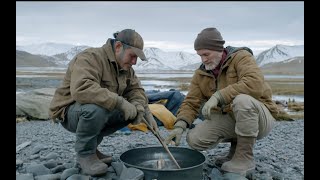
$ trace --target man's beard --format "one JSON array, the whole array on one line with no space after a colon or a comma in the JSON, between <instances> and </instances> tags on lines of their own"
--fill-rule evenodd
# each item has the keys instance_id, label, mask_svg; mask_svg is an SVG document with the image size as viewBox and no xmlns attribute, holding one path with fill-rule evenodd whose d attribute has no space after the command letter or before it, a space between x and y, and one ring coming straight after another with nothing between
<instances>
[{"instance_id":1,"label":"man's beard","mask_svg":"<svg viewBox=\"0 0 320 180\"><path fill-rule=\"evenodd\" d=\"M121 50L120 54L116 57L118 64L120 68L120 70L127 70L130 68L126 68L124 63L123 62L124 60L125 50L122 46L121 49ZM121 67L120 65L121 63Z\"/></svg>"},{"instance_id":2,"label":"man's beard","mask_svg":"<svg viewBox=\"0 0 320 180\"><path fill-rule=\"evenodd\" d=\"M221 60L221 58L214 58L214 61L208 64L203 64L205 65L205 69L208 70L212 70L216 68L219 64Z\"/></svg>"}]
</instances>

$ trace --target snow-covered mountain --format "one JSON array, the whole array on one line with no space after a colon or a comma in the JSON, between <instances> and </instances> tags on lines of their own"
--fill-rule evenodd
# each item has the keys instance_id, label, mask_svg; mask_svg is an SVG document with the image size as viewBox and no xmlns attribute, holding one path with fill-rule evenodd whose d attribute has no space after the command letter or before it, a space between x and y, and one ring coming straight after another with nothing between
<instances>
[{"instance_id":1,"label":"snow-covered mountain","mask_svg":"<svg viewBox=\"0 0 320 180\"><path fill-rule=\"evenodd\" d=\"M196 54L181 51L177 52L166 52L158 48L152 47L144 47L144 52L148 60L149 61L144 61L138 60L136 65L132 67L138 71L170 70L194 70L200 66L201 62L201 58ZM76 54L85 49L90 48L89 46L79 46L63 44L51 43L47 43L43 44L26 46L16 46L17 50L25 49L25 51L34 55L39 54L38 56L42 57L42 59L48 59L58 66L65 67ZM257 62L260 67L269 64L273 64L277 62L281 62L288 63L286 60L296 57L304 57L304 45L295 46L277 45L262 52L256 56ZM53 52L58 52L60 53L53 54ZM37 50L33 48L38 47Z\"/></svg>"},{"instance_id":2,"label":"snow-covered mountain","mask_svg":"<svg viewBox=\"0 0 320 180\"><path fill-rule=\"evenodd\" d=\"M132 67L136 70L146 70L144 69L153 70L179 70L180 68L189 64L193 64L201 61L200 57L198 55L180 51L181 52L167 52L163 51L158 48L150 47L146 47L148 48L144 48L144 52L148 61L144 61L138 60L136 65Z\"/></svg>"},{"instance_id":3,"label":"snow-covered mountain","mask_svg":"<svg viewBox=\"0 0 320 180\"><path fill-rule=\"evenodd\" d=\"M279 62L295 57L300 56L304 56L304 45L289 46L285 45L277 45L260 53L256 58L257 63L260 67L266 64L270 63L274 63Z\"/></svg>"},{"instance_id":4,"label":"snow-covered mountain","mask_svg":"<svg viewBox=\"0 0 320 180\"><path fill-rule=\"evenodd\" d=\"M137 71L142 70L178 70L182 67L187 65L197 63L202 61L199 56L195 54L179 51L181 52L165 52L158 48L150 47L144 48L144 52L148 60L149 61L144 61L138 60L136 65L132 67ZM81 51L85 49L90 48L89 46L77 46L73 45L67 46L64 44L47 43L43 44L39 44L36 52L35 49L36 45L24 46L17 46L15 49L25 51L32 54L37 54L44 58L47 56L52 56L55 62L54 63L60 66L66 66L75 55ZM60 53L53 54L53 52L58 52Z\"/></svg>"},{"instance_id":5,"label":"snow-covered mountain","mask_svg":"<svg viewBox=\"0 0 320 180\"><path fill-rule=\"evenodd\" d=\"M44 55L51 56L56 54L63 53L69 50L74 47L76 46L71 44L56 43L48 42L49 43L35 44L34 44L22 46L17 45L16 48L16 50L25 51L32 54Z\"/></svg>"},{"instance_id":6,"label":"snow-covered mountain","mask_svg":"<svg viewBox=\"0 0 320 180\"><path fill-rule=\"evenodd\" d=\"M88 46L75 46L73 47L69 50L65 52L57 54L56 54L53 56L56 60L56 64L60 65L61 66L67 66L70 61L75 55L84 50L91 47Z\"/></svg>"}]
</instances>

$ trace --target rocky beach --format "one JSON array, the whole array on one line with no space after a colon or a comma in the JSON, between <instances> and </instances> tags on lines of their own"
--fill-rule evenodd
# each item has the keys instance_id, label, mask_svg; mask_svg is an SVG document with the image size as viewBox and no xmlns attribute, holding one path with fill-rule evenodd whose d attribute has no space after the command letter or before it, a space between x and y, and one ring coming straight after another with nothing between
<instances>
[{"instance_id":1,"label":"rocky beach","mask_svg":"<svg viewBox=\"0 0 320 180\"><path fill-rule=\"evenodd\" d=\"M50 121L25 121L16 124L16 175L17 179L29 180L34 179L91 179L108 180L120 178L120 174L115 173L119 165L119 156L128 150L139 147L162 146L150 131L146 133L139 131L118 131L111 136L105 137L98 148L104 153L112 155L115 163L110 166L106 176L98 177L91 177L80 174L75 161L75 153L74 149L75 135L67 131L59 124L54 124ZM254 153L256 165L255 171L243 179L263 179L267 180L272 179L282 180L287 179L296 179L294 180L304 179L304 120L296 120L294 121L285 121L277 122L275 127L268 136L263 139L257 141L254 148ZM203 180L216 179L239 179L239 177L231 173L223 175L218 166L214 163L215 157L226 155L231 143L221 143L216 148L202 152L206 158L203 168ZM168 135L168 131L162 126L159 133L164 137ZM183 136L181 146L189 148Z\"/></svg>"},{"instance_id":2,"label":"rocky beach","mask_svg":"<svg viewBox=\"0 0 320 180\"><path fill-rule=\"evenodd\" d=\"M138 180L143 178L143 172L138 169L124 167L119 158L121 154L131 149L143 147L162 146L151 132L133 131L118 131L114 134L104 138L98 149L102 152L113 156L113 161L109 166L108 173L104 176L96 177L92 177L82 174L80 169L75 162L75 152L74 147L75 135L67 131L59 124L55 124L46 118L46 113L44 113L44 119L37 119L23 115L23 110L21 115L17 115L16 122L16 179L23 180L44 180L57 179L80 180L84 179L89 180L136 179ZM226 155L231 143L221 143L216 148L201 152L206 158L203 168L203 180L238 179L261 180L269 180L304 179L304 118L292 121L277 121L275 127L267 137L257 141L254 148L254 154L256 165L256 170L245 177L240 177L232 173L228 173L224 174L220 169L219 165L215 164L215 159L220 156ZM16 92L17 90L16 113L27 100L31 100L32 108L28 105L30 109L46 109L51 98L55 88L60 84L61 78L36 77L30 78L16 77ZM161 125L160 130L162 137L166 137L170 132ZM189 148L183 136L180 147ZM33 92L30 96L28 92ZM36 111L34 114L39 115Z\"/></svg>"}]
</instances>

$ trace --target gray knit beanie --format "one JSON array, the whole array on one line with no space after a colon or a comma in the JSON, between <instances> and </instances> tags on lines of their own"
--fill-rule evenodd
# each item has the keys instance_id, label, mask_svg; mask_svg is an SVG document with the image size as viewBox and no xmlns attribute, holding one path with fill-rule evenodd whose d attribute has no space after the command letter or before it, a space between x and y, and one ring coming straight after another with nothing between
<instances>
[{"instance_id":1,"label":"gray knit beanie","mask_svg":"<svg viewBox=\"0 0 320 180\"><path fill-rule=\"evenodd\" d=\"M222 52L224 48L223 46L225 42L222 37L219 31L215 28L205 28L200 32L195 40L194 44L194 48L195 50L206 49L218 51Z\"/></svg>"}]
</instances>

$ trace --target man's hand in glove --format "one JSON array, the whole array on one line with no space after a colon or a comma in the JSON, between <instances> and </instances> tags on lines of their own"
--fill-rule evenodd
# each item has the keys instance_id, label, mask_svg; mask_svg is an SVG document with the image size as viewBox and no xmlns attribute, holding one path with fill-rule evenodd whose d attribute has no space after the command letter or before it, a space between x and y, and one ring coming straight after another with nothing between
<instances>
[{"instance_id":1,"label":"man's hand in glove","mask_svg":"<svg viewBox=\"0 0 320 180\"><path fill-rule=\"evenodd\" d=\"M217 92L213 94L209 100L205 103L202 109L202 113L205 119L206 119L210 120L210 116L211 110L212 108L217 106L220 100L221 96L218 91Z\"/></svg>"},{"instance_id":2,"label":"man's hand in glove","mask_svg":"<svg viewBox=\"0 0 320 180\"><path fill-rule=\"evenodd\" d=\"M124 113L124 117L126 121L129 119L134 119L137 115L137 110L136 106L130 103L122 97L120 96L118 96L117 101L116 108L123 112Z\"/></svg>"},{"instance_id":3,"label":"man's hand in glove","mask_svg":"<svg viewBox=\"0 0 320 180\"><path fill-rule=\"evenodd\" d=\"M138 110L137 116L133 122L130 124L136 125L140 123L144 123L145 120L157 134L159 131L157 124L151 112L150 111L149 107L144 108L140 105L135 106L137 107L137 112Z\"/></svg>"},{"instance_id":4,"label":"man's hand in glove","mask_svg":"<svg viewBox=\"0 0 320 180\"><path fill-rule=\"evenodd\" d=\"M136 103L136 106L135 104L137 111L137 115L133 121L132 120L131 124L136 125L144 121L141 120L144 118L145 114L145 108L141 105Z\"/></svg>"},{"instance_id":5,"label":"man's hand in glove","mask_svg":"<svg viewBox=\"0 0 320 180\"><path fill-rule=\"evenodd\" d=\"M174 126L174 130L172 130L172 131L166 139L165 142L168 145L175 137L175 145L178 146L179 146L181 139L183 133L187 126L187 123L185 121L181 120L180 120L176 122Z\"/></svg>"},{"instance_id":6,"label":"man's hand in glove","mask_svg":"<svg viewBox=\"0 0 320 180\"><path fill-rule=\"evenodd\" d=\"M142 121L143 123L142 119L144 118L145 112L141 112L143 111L139 112L138 111L136 118L130 123L133 125L137 125L141 123Z\"/></svg>"}]
</instances>

